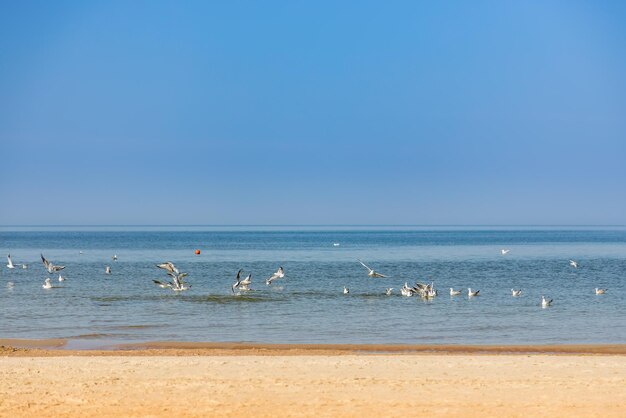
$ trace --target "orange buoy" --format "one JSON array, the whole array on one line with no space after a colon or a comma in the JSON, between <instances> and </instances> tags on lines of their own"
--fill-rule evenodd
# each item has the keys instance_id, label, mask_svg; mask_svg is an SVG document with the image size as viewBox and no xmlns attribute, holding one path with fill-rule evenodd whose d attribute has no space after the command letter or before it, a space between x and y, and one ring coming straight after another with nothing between
<instances>
[{"instance_id":1,"label":"orange buoy","mask_svg":"<svg viewBox=\"0 0 626 418\"><path fill-rule=\"evenodd\" d=\"M200 255L201 253L202 252L198 249L196 249L195 252L196 255Z\"/></svg>"}]
</instances>

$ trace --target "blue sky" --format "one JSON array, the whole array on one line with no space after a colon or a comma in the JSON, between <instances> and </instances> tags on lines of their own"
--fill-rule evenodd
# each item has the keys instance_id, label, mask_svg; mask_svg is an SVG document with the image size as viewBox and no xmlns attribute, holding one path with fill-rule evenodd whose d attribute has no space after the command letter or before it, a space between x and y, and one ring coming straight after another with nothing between
<instances>
[{"instance_id":1,"label":"blue sky","mask_svg":"<svg viewBox=\"0 0 626 418\"><path fill-rule=\"evenodd\" d=\"M0 141L2 146L0 224L626 224L626 2L574 1L316 2L158 2L4 2L0 7Z\"/></svg>"}]
</instances>

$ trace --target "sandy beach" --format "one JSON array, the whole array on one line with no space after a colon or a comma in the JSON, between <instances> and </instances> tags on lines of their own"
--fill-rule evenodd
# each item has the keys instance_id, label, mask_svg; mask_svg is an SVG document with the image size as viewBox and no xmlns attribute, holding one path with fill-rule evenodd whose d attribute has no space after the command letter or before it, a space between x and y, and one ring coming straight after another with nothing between
<instances>
[{"instance_id":1,"label":"sandy beach","mask_svg":"<svg viewBox=\"0 0 626 418\"><path fill-rule=\"evenodd\" d=\"M376 345L370 350L363 346L283 346L240 344L153 343L114 350L63 350L31 347L47 347L46 342L33 342L30 347L20 348L3 347L0 353L0 416L133 416L140 417L173 416L299 416L507 416L622 417L626 415L626 361L624 346L580 346L524 347L469 347L420 350L418 345L393 352ZM49 342L62 345L63 339Z\"/></svg>"}]
</instances>

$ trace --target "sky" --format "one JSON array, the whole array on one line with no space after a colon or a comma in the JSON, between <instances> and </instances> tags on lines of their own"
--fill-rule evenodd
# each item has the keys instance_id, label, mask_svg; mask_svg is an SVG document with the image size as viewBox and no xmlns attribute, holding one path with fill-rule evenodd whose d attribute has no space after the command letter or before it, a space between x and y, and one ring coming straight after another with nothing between
<instances>
[{"instance_id":1,"label":"sky","mask_svg":"<svg viewBox=\"0 0 626 418\"><path fill-rule=\"evenodd\" d=\"M1 2L0 11L0 225L246 225L250 224L451 225L625 225L626 217L626 2L618 1L308 1L186 1L39 1Z\"/></svg>"}]
</instances>

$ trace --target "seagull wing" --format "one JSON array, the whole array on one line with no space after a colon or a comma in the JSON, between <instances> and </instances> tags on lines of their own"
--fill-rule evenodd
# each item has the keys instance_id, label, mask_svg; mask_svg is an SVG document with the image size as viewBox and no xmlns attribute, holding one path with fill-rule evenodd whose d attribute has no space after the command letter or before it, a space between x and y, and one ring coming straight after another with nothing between
<instances>
[{"instance_id":1,"label":"seagull wing","mask_svg":"<svg viewBox=\"0 0 626 418\"><path fill-rule=\"evenodd\" d=\"M370 271L371 272L374 270L372 269L360 260L358 260L360 264Z\"/></svg>"}]
</instances>

